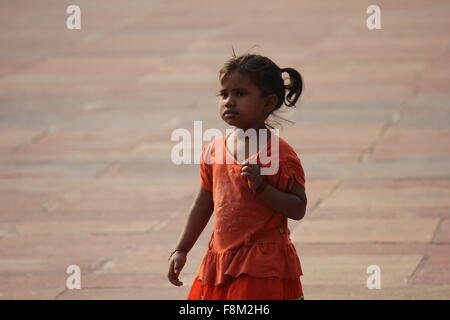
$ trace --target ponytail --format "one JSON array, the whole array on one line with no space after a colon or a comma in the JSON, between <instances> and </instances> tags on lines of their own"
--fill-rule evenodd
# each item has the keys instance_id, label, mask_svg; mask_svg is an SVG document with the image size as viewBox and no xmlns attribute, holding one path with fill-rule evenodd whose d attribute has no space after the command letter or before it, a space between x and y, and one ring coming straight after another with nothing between
<instances>
[{"instance_id":1,"label":"ponytail","mask_svg":"<svg viewBox=\"0 0 450 320\"><path fill-rule=\"evenodd\" d=\"M303 89L303 81L301 76L299 72L296 70L292 68L281 68L280 70L282 74L283 73L285 72L289 74L289 79L290 83L288 85L284 85L285 90L289 90L285 98L284 104L288 107L294 106L301 94Z\"/></svg>"}]
</instances>

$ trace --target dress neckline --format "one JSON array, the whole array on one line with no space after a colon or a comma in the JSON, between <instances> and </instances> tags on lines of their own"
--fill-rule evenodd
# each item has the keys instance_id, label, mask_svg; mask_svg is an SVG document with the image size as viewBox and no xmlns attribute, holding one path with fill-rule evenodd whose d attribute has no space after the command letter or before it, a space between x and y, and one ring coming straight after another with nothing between
<instances>
[{"instance_id":1,"label":"dress neckline","mask_svg":"<svg viewBox=\"0 0 450 320\"><path fill-rule=\"evenodd\" d=\"M226 156L231 158L233 161L232 165L233 164L236 164L241 165L231 152L229 151L226 142L227 142L227 138L234 132L232 132L227 135L224 135L223 145L224 145L225 152ZM271 141L271 137L273 133L270 134L268 141L264 146L263 148L262 148L257 152L251 156L248 157L244 159L244 162L258 156L261 152L262 151L266 150Z\"/></svg>"}]
</instances>

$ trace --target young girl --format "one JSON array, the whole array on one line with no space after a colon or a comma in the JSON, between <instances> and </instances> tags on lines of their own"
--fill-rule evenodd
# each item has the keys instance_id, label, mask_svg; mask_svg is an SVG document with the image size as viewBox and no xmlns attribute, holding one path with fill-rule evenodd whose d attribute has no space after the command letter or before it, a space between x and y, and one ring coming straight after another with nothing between
<instances>
[{"instance_id":1,"label":"young girl","mask_svg":"<svg viewBox=\"0 0 450 320\"><path fill-rule=\"evenodd\" d=\"M302 274L300 262L294 246L290 239L287 218L299 220L304 217L307 203L304 172L297 154L289 144L268 129L267 117L284 104L289 107L295 106L303 87L302 78L296 70L291 68L281 69L267 57L251 54L230 58L219 72L221 87L219 98L219 111L222 119L236 130L212 141L203 148L200 163L200 189L193 205L185 227L170 258L168 277L172 284L179 286L183 284L178 278L191 249L215 211L214 230L208 248L189 293L188 299L246 299L250 300L275 299L304 299L300 278ZM269 155L279 154L270 161L278 161L278 171L274 174L261 176L261 168L269 166L261 162L260 156L263 150ZM265 145L254 154L250 153L249 141L236 132L248 132L254 130L258 133L265 130L267 138L262 138L257 134L258 146ZM245 152L246 162L239 163L236 155ZM289 74L289 84L285 86L282 73ZM223 156L222 161L217 161L218 156ZM215 161L204 161L215 157ZM279 144L272 143L276 138Z\"/></svg>"}]
</instances>

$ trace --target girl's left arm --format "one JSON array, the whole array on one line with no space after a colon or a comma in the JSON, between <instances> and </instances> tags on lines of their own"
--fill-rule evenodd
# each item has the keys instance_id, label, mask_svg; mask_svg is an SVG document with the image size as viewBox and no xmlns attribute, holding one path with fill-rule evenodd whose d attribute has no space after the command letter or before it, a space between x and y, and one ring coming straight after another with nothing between
<instances>
[{"instance_id":1,"label":"girl's left arm","mask_svg":"<svg viewBox=\"0 0 450 320\"><path fill-rule=\"evenodd\" d=\"M241 170L241 175L246 178L250 189L254 190L258 190L262 183L266 183L266 186L263 191L258 194L258 197L271 207L275 211L295 220L300 220L304 217L306 212L307 200L304 187L299 184L294 180L294 184L292 190L289 192L283 192L272 186L269 183L265 182L265 178L260 174L261 168L256 164L249 164L247 161L243 163Z\"/></svg>"},{"instance_id":2,"label":"girl's left arm","mask_svg":"<svg viewBox=\"0 0 450 320\"><path fill-rule=\"evenodd\" d=\"M301 220L305 216L307 204L307 199L304 187L294 181L293 189L289 192L283 192L274 187L267 183L267 185L263 191L257 196L277 212L282 214L292 219L297 220Z\"/></svg>"}]
</instances>

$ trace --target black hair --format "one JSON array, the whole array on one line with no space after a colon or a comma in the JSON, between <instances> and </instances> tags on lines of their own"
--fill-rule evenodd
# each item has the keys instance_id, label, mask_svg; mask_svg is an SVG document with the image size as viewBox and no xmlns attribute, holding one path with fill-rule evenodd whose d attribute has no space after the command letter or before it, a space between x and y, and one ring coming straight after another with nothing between
<instances>
[{"instance_id":1,"label":"black hair","mask_svg":"<svg viewBox=\"0 0 450 320\"><path fill-rule=\"evenodd\" d=\"M278 110L283 104L287 107L294 107L300 96L303 90L303 79L299 72L293 68L279 68L272 60L267 57L256 54L245 54L236 56L233 48L233 57L229 59L219 71L219 79L222 81L234 71L238 72L249 77L261 91L264 97L275 93L277 99L277 103L270 115L276 110ZM286 85L282 76L286 72L289 76L289 84ZM277 117L292 123L290 120L277 116ZM266 125L273 128L266 120Z\"/></svg>"}]
</instances>

